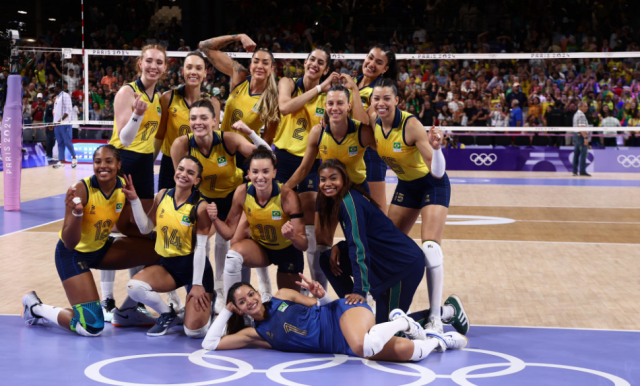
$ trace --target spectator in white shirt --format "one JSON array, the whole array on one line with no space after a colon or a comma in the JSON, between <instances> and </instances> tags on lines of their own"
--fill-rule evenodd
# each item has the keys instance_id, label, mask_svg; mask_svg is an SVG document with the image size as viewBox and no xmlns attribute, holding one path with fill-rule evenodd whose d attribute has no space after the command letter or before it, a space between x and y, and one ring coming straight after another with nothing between
<instances>
[{"instance_id":1,"label":"spectator in white shirt","mask_svg":"<svg viewBox=\"0 0 640 386\"><path fill-rule=\"evenodd\" d=\"M420 43L425 43L426 41L427 33L422 26L417 26L413 36L414 40L416 37Z\"/></svg>"},{"instance_id":2,"label":"spectator in white shirt","mask_svg":"<svg viewBox=\"0 0 640 386\"><path fill-rule=\"evenodd\" d=\"M80 83L81 79L76 77L74 68L69 68L68 71L68 75L61 73L55 64L56 63L51 63L53 68L63 80L67 83L68 87L69 93L73 93L78 87Z\"/></svg>"},{"instance_id":3,"label":"spectator in white shirt","mask_svg":"<svg viewBox=\"0 0 640 386\"><path fill-rule=\"evenodd\" d=\"M54 128L55 135L59 150L59 161L53 168L60 168L65 166L61 163L64 158L65 147L68 149L72 156L72 168L76 168L77 162L76 155L73 147L72 138L72 125L63 123L71 122L71 118L73 114L73 108L70 95L63 91L59 84L57 84L54 89L56 96L53 111L53 121L56 125Z\"/></svg>"},{"instance_id":4,"label":"spectator in white shirt","mask_svg":"<svg viewBox=\"0 0 640 386\"><path fill-rule=\"evenodd\" d=\"M601 123L601 127L621 127L621 123L614 115L614 110L608 110L607 118L606 116ZM604 137L604 147L617 147L616 131L603 131Z\"/></svg>"}]
</instances>

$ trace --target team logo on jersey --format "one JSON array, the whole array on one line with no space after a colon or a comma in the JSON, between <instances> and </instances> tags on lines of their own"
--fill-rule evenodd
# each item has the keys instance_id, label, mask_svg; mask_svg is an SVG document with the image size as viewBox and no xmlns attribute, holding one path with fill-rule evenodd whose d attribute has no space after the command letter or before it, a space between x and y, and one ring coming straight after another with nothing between
<instances>
[{"instance_id":1,"label":"team logo on jersey","mask_svg":"<svg viewBox=\"0 0 640 386\"><path fill-rule=\"evenodd\" d=\"M257 114L260 113L261 109L261 107L258 107L258 103L254 104L254 105L252 109L253 112Z\"/></svg>"},{"instance_id":2,"label":"team logo on jersey","mask_svg":"<svg viewBox=\"0 0 640 386\"><path fill-rule=\"evenodd\" d=\"M358 153L358 147L356 146L350 146L348 150L349 152L349 156L356 156Z\"/></svg>"},{"instance_id":3,"label":"team logo on jersey","mask_svg":"<svg viewBox=\"0 0 640 386\"><path fill-rule=\"evenodd\" d=\"M252 216L251 212L251 208L248 208L247 216L250 217Z\"/></svg>"},{"instance_id":4,"label":"team logo on jersey","mask_svg":"<svg viewBox=\"0 0 640 386\"><path fill-rule=\"evenodd\" d=\"M189 216L185 215L183 215L181 220L181 224L187 226L191 226L191 222Z\"/></svg>"},{"instance_id":5,"label":"team logo on jersey","mask_svg":"<svg viewBox=\"0 0 640 386\"><path fill-rule=\"evenodd\" d=\"M319 117L323 117L325 112L325 109L318 107L315 111L315 116Z\"/></svg>"},{"instance_id":6,"label":"team logo on jersey","mask_svg":"<svg viewBox=\"0 0 640 386\"><path fill-rule=\"evenodd\" d=\"M219 167L222 167L227 165L227 161L225 156L217 158L217 162Z\"/></svg>"},{"instance_id":7,"label":"team logo on jersey","mask_svg":"<svg viewBox=\"0 0 640 386\"><path fill-rule=\"evenodd\" d=\"M117 203L115 209L116 213L120 213L122 211L123 207L123 203Z\"/></svg>"},{"instance_id":8,"label":"team logo on jersey","mask_svg":"<svg viewBox=\"0 0 640 386\"><path fill-rule=\"evenodd\" d=\"M426 196L425 202L430 202L430 197L431 196L427 195Z\"/></svg>"},{"instance_id":9,"label":"team logo on jersey","mask_svg":"<svg viewBox=\"0 0 640 386\"><path fill-rule=\"evenodd\" d=\"M161 108L159 105L157 108L157 112L160 117L161 115Z\"/></svg>"},{"instance_id":10,"label":"team logo on jersey","mask_svg":"<svg viewBox=\"0 0 640 386\"><path fill-rule=\"evenodd\" d=\"M361 97L361 100L364 106L365 105L369 102L368 101L366 97Z\"/></svg>"},{"instance_id":11,"label":"team logo on jersey","mask_svg":"<svg viewBox=\"0 0 640 386\"><path fill-rule=\"evenodd\" d=\"M328 149L326 145L323 145L323 148L321 150L322 153L326 155L327 155L327 149Z\"/></svg>"},{"instance_id":12,"label":"team logo on jersey","mask_svg":"<svg viewBox=\"0 0 640 386\"><path fill-rule=\"evenodd\" d=\"M394 142L393 145L393 151L396 152L400 152L402 151L401 144L400 142Z\"/></svg>"},{"instance_id":13,"label":"team logo on jersey","mask_svg":"<svg viewBox=\"0 0 640 386\"><path fill-rule=\"evenodd\" d=\"M281 211L272 211L272 220L281 220Z\"/></svg>"},{"instance_id":14,"label":"team logo on jersey","mask_svg":"<svg viewBox=\"0 0 640 386\"><path fill-rule=\"evenodd\" d=\"M290 306L284 302L283 301L279 307L278 306L278 310L279 312L283 312Z\"/></svg>"},{"instance_id":15,"label":"team logo on jersey","mask_svg":"<svg viewBox=\"0 0 640 386\"><path fill-rule=\"evenodd\" d=\"M161 218L163 218L163 215L165 211L165 209L162 209L162 210L159 216Z\"/></svg>"},{"instance_id":16,"label":"team logo on jersey","mask_svg":"<svg viewBox=\"0 0 640 386\"><path fill-rule=\"evenodd\" d=\"M90 214L95 214L95 205L92 205L91 208Z\"/></svg>"}]
</instances>

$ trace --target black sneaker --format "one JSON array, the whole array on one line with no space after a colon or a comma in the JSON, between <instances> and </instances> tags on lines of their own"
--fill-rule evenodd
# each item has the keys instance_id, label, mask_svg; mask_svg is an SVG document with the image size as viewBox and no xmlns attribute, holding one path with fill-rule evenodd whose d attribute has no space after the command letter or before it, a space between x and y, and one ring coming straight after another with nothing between
<instances>
[{"instance_id":1,"label":"black sneaker","mask_svg":"<svg viewBox=\"0 0 640 386\"><path fill-rule=\"evenodd\" d=\"M585 172L586 173L581 173L580 176L592 177L591 176L591 175Z\"/></svg>"},{"instance_id":2,"label":"black sneaker","mask_svg":"<svg viewBox=\"0 0 640 386\"><path fill-rule=\"evenodd\" d=\"M174 326L178 323L178 316L172 306L170 306L171 310L169 312L161 314L156 320L156 323L147 333L148 336L158 336L165 335L170 328Z\"/></svg>"}]
</instances>

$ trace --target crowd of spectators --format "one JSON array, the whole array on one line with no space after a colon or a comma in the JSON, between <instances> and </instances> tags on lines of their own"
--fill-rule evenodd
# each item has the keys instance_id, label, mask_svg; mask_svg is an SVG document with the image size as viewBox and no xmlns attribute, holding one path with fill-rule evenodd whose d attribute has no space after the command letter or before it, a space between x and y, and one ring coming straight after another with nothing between
<instances>
[{"instance_id":1,"label":"crowd of spectators","mask_svg":"<svg viewBox=\"0 0 640 386\"><path fill-rule=\"evenodd\" d=\"M260 46L276 52L307 52L322 45L337 53L365 53L372 45L379 44L397 53L538 53L638 51L640 27L627 18L638 5L627 0L605 5L596 1L564 1L562 6L550 0L534 2L428 1L376 2L283 0L278 2L257 2L229 1L229 6L239 10L224 19L229 32L246 32ZM569 127L580 100L589 103L587 118L592 126L640 126L640 58L618 59L533 59L522 60L426 60L398 60L398 83L402 109L414 113L426 125L508 127L537 126ZM22 51L19 71L23 79L25 102L24 119L29 122L47 122L47 110L54 85L59 82L72 97L78 116L82 117L83 83L89 84L89 120L113 121L113 98L121 86L136 79L136 56L91 56L88 79L83 79L81 56L63 59L60 52ZM120 2L111 7L87 6L87 47L98 49L138 49L147 44L159 44L170 50L192 50L182 38L181 22L175 18L168 24L150 25L155 2L134 0ZM58 32L49 31L33 44L41 48L78 46L79 24L70 17ZM229 79L209 64L204 89L224 102L229 94ZM170 58L166 77L159 86L161 92L183 85L180 58ZM303 60L278 60L276 70L279 77L298 77L304 75ZM361 74L361 60L333 60L334 70L354 76ZM606 132L604 140L593 136L592 145L640 145L635 135L624 142L616 142L615 132ZM389 21L378 25L360 22L377 18ZM4 85L9 66L5 60L0 87ZM242 51L241 44L227 46L227 51ZM527 20L523 15L538 15Z\"/></svg>"}]
</instances>

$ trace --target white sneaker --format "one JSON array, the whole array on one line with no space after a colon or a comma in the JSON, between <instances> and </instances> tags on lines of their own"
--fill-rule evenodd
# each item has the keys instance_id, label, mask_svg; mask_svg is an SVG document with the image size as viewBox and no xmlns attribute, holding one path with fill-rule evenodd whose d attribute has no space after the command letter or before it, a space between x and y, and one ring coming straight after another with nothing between
<instances>
[{"instance_id":1,"label":"white sneaker","mask_svg":"<svg viewBox=\"0 0 640 386\"><path fill-rule=\"evenodd\" d=\"M44 318L36 315L31 311L34 306L42 304L41 300L37 296L35 291L31 291L22 296L22 300L23 310L21 314L22 317L28 325L43 324L49 321Z\"/></svg>"},{"instance_id":2,"label":"white sneaker","mask_svg":"<svg viewBox=\"0 0 640 386\"><path fill-rule=\"evenodd\" d=\"M443 352L447 350L460 349L465 348L468 344L468 339L463 335L457 332L448 332L444 334L438 334L432 331L427 330L426 334L428 338L438 339L439 347L435 351L439 352Z\"/></svg>"},{"instance_id":3,"label":"white sneaker","mask_svg":"<svg viewBox=\"0 0 640 386\"><path fill-rule=\"evenodd\" d=\"M53 165L53 168L57 169L60 168L64 168L64 164L60 161L57 162L57 163Z\"/></svg>"},{"instance_id":4,"label":"white sneaker","mask_svg":"<svg viewBox=\"0 0 640 386\"><path fill-rule=\"evenodd\" d=\"M117 309L113 315L112 324L117 327L126 327L137 326L135 327L146 326L148 327L156 325L156 318L143 312L141 312L137 306L125 309Z\"/></svg>"},{"instance_id":5,"label":"white sneaker","mask_svg":"<svg viewBox=\"0 0 640 386\"><path fill-rule=\"evenodd\" d=\"M408 322L409 326L409 331L403 331L406 337L412 340L426 340L427 336L425 330L414 320L410 317L405 314L401 309L395 309L390 312L389 316L389 320L392 321L403 318Z\"/></svg>"},{"instance_id":6,"label":"white sneaker","mask_svg":"<svg viewBox=\"0 0 640 386\"><path fill-rule=\"evenodd\" d=\"M76 168L77 164L77 158L72 158L72 168Z\"/></svg>"},{"instance_id":7,"label":"white sneaker","mask_svg":"<svg viewBox=\"0 0 640 386\"><path fill-rule=\"evenodd\" d=\"M214 307L214 310L215 314L219 314L225 307L226 306L224 296L224 290L221 288L217 288L219 289L215 289L216 295L216 299Z\"/></svg>"},{"instance_id":8,"label":"white sneaker","mask_svg":"<svg viewBox=\"0 0 640 386\"><path fill-rule=\"evenodd\" d=\"M443 325L441 319L434 316L430 316L428 319L428 323L424 326L424 329L427 330L434 331L439 334L444 334L443 327Z\"/></svg>"}]
</instances>

